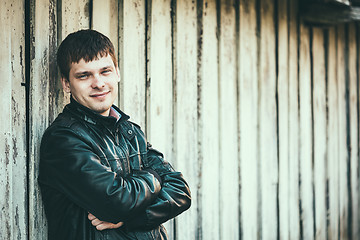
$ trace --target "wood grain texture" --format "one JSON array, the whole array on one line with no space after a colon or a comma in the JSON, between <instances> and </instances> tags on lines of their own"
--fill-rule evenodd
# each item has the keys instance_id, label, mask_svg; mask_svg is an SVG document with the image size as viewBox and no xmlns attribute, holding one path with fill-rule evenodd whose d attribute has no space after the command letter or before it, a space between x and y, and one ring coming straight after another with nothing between
<instances>
[{"instance_id":1,"label":"wood grain texture","mask_svg":"<svg viewBox=\"0 0 360 240\"><path fill-rule=\"evenodd\" d=\"M147 120L146 129L148 139L155 148L162 152L167 160L174 165L173 142L173 96L172 53L172 44L171 5L171 0L164 1L160 0L154 0L148 8L148 49L148 53L147 94L146 105L147 103L146 120ZM174 233L174 219L165 224L169 236L173 237Z\"/></svg>"},{"instance_id":2,"label":"wood grain texture","mask_svg":"<svg viewBox=\"0 0 360 240\"><path fill-rule=\"evenodd\" d=\"M190 186L192 197L192 205L190 209L179 217L176 222L177 229L176 234L176 239L197 239L199 235L198 226L198 215L199 207L198 203L199 179L198 152L197 148L198 142L198 85L197 80L198 76L197 71L197 46L198 41L197 34L197 7L195 1L176 1L176 29L174 33L174 41L176 49L174 55L175 68L174 103L174 124L175 142L174 149L176 156L176 168L183 172Z\"/></svg>"},{"instance_id":3,"label":"wood grain texture","mask_svg":"<svg viewBox=\"0 0 360 240\"><path fill-rule=\"evenodd\" d=\"M279 229L280 239L290 239L290 219L292 218L290 208L290 188L291 184L289 172L290 168L289 147L289 130L290 132L289 125L290 111L289 106L290 102L289 87L290 82L289 75L289 38L288 5L288 0L281 0L278 5L278 20L277 18L278 26L278 40L277 44L281 46L278 50L278 78L277 82L278 100L278 122L279 130L278 128L279 148Z\"/></svg>"},{"instance_id":4,"label":"wood grain texture","mask_svg":"<svg viewBox=\"0 0 360 240\"><path fill-rule=\"evenodd\" d=\"M257 63L258 65L258 55L256 13L255 1L240 1L239 12L239 27L240 31L239 38L239 102L240 150L240 168L241 190L240 194L241 232L242 239L259 239L259 224L260 218L258 205L260 196L258 166L259 162L258 145L258 72Z\"/></svg>"},{"instance_id":5,"label":"wood grain texture","mask_svg":"<svg viewBox=\"0 0 360 240\"><path fill-rule=\"evenodd\" d=\"M311 80L310 39L310 32L308 28L303 25L300 25L300 33L301 37L299 49L299 75L300 113L300 169L300 179L301 183L300 187L301 203L300 209L301 212L303 239L314 239L314 224L313 195L313 173L312 164L313 156L312 147L313 143L312 134L313 130L312 119L312 108L311 87L312 89Z\"/></svg>"},{"instance_id":6,"label":"wood grain texture","mask_svg":"<svg viewBox=\"0 0 360 240\"><path fill-rule=\"evenodd\" d=\"M219 216L220 206L220 195L218 191L213 189L220 189L219 168L220 164L218 160L219 156L219 110L217 106L219 106L219 81L218 58L217 25L216 2L215 0L204 1L202 8L202 26L203 32L201 36L201 49L199 49L201 55L200 62L201 66L199 74L201 89L199 93L199 136L200 144L199 149L201 165L201 176L200 180L201 187L200 191L201 227L201 239L220 239L220 220Z\"/></svg>"},{"instance_id":7,"label":"wood grain texture","mask_svg":"<svg viewBox=\"0 0 360 240\"><path fill-rule=\"evenodd\" d=\"M327 60L328 90L327 94L328 98L327 108L328 108L328 153L328 191L329 200L328 207L329 216L328 217L328 233L329 239L338 239L339 229L339 171L338 173L339 165L338 159L339 153L339 138L338 134L339 134L338 94L337 90L338 86L337 71L336 64L337 66L336 53L336 28L330 28L328 35L328 58Z\"/></svg>"},{"instance_id":8,"label":"wood grain texture","mask_svg":"<svg viewBox=\"0 0 360 240\"><path fill-rule=\"evenodd\" d=\"M27 200L27 170L26 147L26 87L21 85L25 82L25 38L24 33L25 25L23 21L24 17L24 1L19 1L15 2L9 1L2 1L0 4L0 28L2 33L0 36L0 58L1 62L0 69L1 80L2 86L0 92L1 96L0 139L0 212L0 239L26 239L28 235L27 229L27 219L28 215Z\"/></svg>"},{"instance_id":9,"label":"wood grain texture","mask_svg":"<svg viewBox=\"0 0 360 240\"><path fill-rule=\"evenodd\" d=\"M338 164L339 178L339 202L340 224L340 239L349 239L348 228L349 224L348 219L349 190L347 186L348 182L348 177L347 172L349 161L349 157L347 137L348 132L347 125L347 110L346 82L346 78L345 73L346 69L345 62L345 56L346 58L345 49L345 25L340 25L337 29L337 69L338 89L337 87L338 95L338 105L339 135L339 153L338 158L339 166Z\"/></svg>"},{"instance_id":10,"label":"wood grain texture","mask_svg":"<svg viewBox=\"0 0 360 240\"><path fill-rule=\"evenodd\" d=\"M238 141L238 112L237 108L238 100L237 78L236 53L236 28L235 1L226 1L221 1L219 55L219 91L219 107L220 119L219 117L220 131L219 138L221 139L220 144L220 181L221 187L219 188L220 200L220 239L235 239L239 234L238 222L239 218L238 214L239 204L238 198L239 194Z\"/></svg>"},{"instance_id":11,"label":"wood grain texture","mask_svg":"<svg viewBox=\"0 0 360 240\"><path fill-rule=\"evenodd\" d=\"M288 79L289 83L289 158L289 224L289 231L290 229L289 238L292 239L300 239L300 221L301 223L299 207L300 200L299 177L299 164L300 159L299 138L300 133L299 102L299 67L298 63L299 61L298 46L299 42L298 37L298 27L297 11L298 1L289 1L289 54L288 66L289 75Z\"/></svg>"},{"instance_id":12,"label":"wood grain texture","mask_svg":"<svg viewBox=\"0 0 360 240\"><path fill-rule=\"evenodd\" d=\"M278 182L278 167L277 124L276 82L276 55L274 51L276 49L275 42L274 4L272 0L261 0L260 7L261 26L260 31L259 87L259 147L260 171L261 175L259 177L261 188L261 221L262 235L269 239L276 239L278 232L274 230L278 228L277 214Z\"/></svg>"},{"instance_id":13,"label":"wood grain texture","mask_svg":"<svg viewBox=\"0 0 360 240\"><path fill-rule=\"evenodd\" d=\"M358 173L359 165L359 135L358 110L359 98L358 93L359 67L357 65L359 58L358 45L356 37L357 31L357 26L353 23L349 24L348 33L348 42L349 46L348 48L349 78L349 106L350 139L350 165L351 173L350 171L351 181L350 179L351 187L351 221L352 237L354 238L359 235L359 177Z\"/></svg>"},{"instance_id":14,"label":"wood grain texture","mask_svg":"<svg viewBox=\"0 0 360 240\"><path fill-rule=\"evenodd\" d=\"M146 0L131 0L129 1L124 1L120 11L123 11L122 15L123 17L122 24L122 44L119 49L122 53L122 64L120 67L122 75L121 81L122 87L120 90L120 105L125 112L130 115L131 120L139 124L142 128L146 129L146 124L145 113L146 107L145 103L146 97L146 29L145 20L146 14L145 10Z\"/></svg>"},{"instance_id":15,"label":"wood grain texture","mask_svg":"<svg viewBox=\"0 0 360 240\"><path fill-rule=\"evenodd\" d=\"M313 162L314 180L315 224L315 235L316 239L326 239L326 228L327 224L326 219L327 212L326 211L326 168L327 164L326 159L327 145L325 144L327 140L327 122L326 99L326 81L325 74L326 68L325 61L324 34L323 30L318 28L313 28L312 40L313 64L312 68L313 72L312 109L313 107L313 137L314 141L313 150L314 158Z\"/></svg>"}]
</instances>

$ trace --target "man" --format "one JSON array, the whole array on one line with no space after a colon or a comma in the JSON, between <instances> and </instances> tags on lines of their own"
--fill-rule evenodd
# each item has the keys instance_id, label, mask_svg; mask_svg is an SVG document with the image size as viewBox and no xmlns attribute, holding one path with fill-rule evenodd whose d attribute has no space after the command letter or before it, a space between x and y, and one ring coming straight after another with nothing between
<instances>
[{"instance_id":1,"label":"man","mask_svg":"<svg viewBox=\"0 0 360 240\"><path fill-rule=\"evenodd\" d=\"M58 49L57 58L63 89L71 95L71 101L44 134L41 144L39 181L46 215L48 220L48 235L50 240L57 239L67 240L96 239L167 239L166 231L161 224L186 210L190 207L191 200L189 188L181 173L174 170L170 164L163 159L163 155L154 149L147 142L139 126L129 121L129 117L113 104L118 92L119 71L113 45L107 37L93 30L81 30L67 36Z\"/></svg>"}]
</instances>

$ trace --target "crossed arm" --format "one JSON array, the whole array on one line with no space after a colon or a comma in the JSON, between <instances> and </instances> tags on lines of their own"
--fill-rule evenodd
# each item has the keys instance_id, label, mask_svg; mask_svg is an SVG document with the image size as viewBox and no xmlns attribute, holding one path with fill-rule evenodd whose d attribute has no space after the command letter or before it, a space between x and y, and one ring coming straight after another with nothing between
<instances>
[{"instance_id":1,"label":"crossed arm","mask_svg":"<svg viewBox=\"0 0 360 240\"><path fill-rule=\"evenodd\" d=\"M120 227L124 225L129 229L151 229L186 210L190 205L191 201L190 192L187 184L180 173L175 171L168 163L163 160L162 155L154 150L150 149L144 162L145 170L135 171L131 175L124 177L112 172L110 168L101 164L101 160L92 150L89 144L74 131L67 128L48 133L43 142L41 152L42 163L39 171L43 173L42 180L64 193L75 203L89 212L88 218L98 230Z\"/></svg>"},{"instance_id":2,"label":"crossed arm","mask_svg":"<svg viewBox=\"0 0 360 240\"><path fill-rule=\"evenodd\" d=\"M161 177L162 187L156 200L146 208L143 212L128 220L126 223L128 229L135 229L139 228L144 229L150 229L178 215L190 207L191 201L190 191L188 186L181 173L175 171L169 163L164 160L162 154L154 149L150 148L147 155L147 159L143 161L145 168L150 169L155 172ZM99 220L93 214L89 213L88 217L91 222L98 230L111 229L117 228L123 226L125 222L120 222L116 224L111 223Z\"/></svg>"}]
</instances>

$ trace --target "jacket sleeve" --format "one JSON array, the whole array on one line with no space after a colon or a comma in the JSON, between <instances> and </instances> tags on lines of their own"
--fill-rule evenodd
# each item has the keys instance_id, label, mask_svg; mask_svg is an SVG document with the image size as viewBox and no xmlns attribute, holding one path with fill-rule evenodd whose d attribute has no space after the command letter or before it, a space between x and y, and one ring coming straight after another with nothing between
<instances>
[{"instance_id":1,"label":"jacket sleeve","mask_svg":"<svg viewBox=\"0 0 360 240\"><path fill-rule=\"evenodd\" d=\"M144 212L125 222L125 224L128 230L141 229L152 229L170 219L175 217L189 208L191 204L191 195L189 187L184 178L181 172L175 171L169 163L163 159L162 153L150 148L147 155L147 161L143 164L148 167L157 172L160 176L163 182L161 191L153 204L146 208Z\"/></svg>"},{"instance_id":2,"label":"jacket sleeve","mask_svg":"<svg viewBox=\"0 0 360 240\"><path fill-rule=\"evenodd\" d=\"M160 183L153 174L148 171L137 171L130 175L125 177L119 175L114 172L108 167L101 164L101 159L92 150L89 143L77 132L71 129L63 127L54 129L45 133L41 143L39 183L56 189L66 195L69 199L75 203L104 221L116 223L121 221L125 221L130 216L143 212L145 208L155 201L161 189Z\"/></svg>"}]
</instances>

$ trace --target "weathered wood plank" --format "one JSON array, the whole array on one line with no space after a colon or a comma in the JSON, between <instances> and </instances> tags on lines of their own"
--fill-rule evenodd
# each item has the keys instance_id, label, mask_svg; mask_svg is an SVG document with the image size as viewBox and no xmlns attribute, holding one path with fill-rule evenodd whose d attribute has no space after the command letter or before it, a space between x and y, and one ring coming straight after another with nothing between
<instances>
[{"instance_id":1,"label":"weathered wood plank","mask_svg":"<svg viewBox=\"0 0 360 240\"><path fill-rule=\"evenodd\" d=\"M146 42L145 21L146 15L145 10L146 0L130 0L128 1L123 1L122 10L122 22L123 26L122 35L122 46L119 47L123 57L120 68L122 73L120 95L120 105L126 113L131 116L131 120L135 122L145 129L146 125L145 117L146 105Z\"/></svg>"},{"instance_id":2,"label":"weathered wood plank","mask_svg":"<svg viewBox=\"0 0 360 240\"><path fill-rule=\"evenodd\" d=\"M313 143L312 136L312 112L311 108L312 104L311 99L311 73L310 50L310 36L308 28L301 24L300 27L300 37L301 35L299 50L299 76L300 110L300 179L301 183L300 187L301 201L301 207L302 230L304 239L314 239L314 230L313 191L312 147Z\"/></svg>"},{"instance_id":3,"label":"weathered wood plank","mask_svg":"<svg viewBox=\"0 0 360 240\"><path fill-rule=\"evenodd\" d=\"M0 61L1 59L0 71L2 86L0 92L2 99L1 103L0 132L0 192L1 192L0 201L0 239L27 239L27 220L28 214L26 189L27 191L27 170L26 147L26 112L25 87L21 85L25 80L25 60L24 18L24 1L19 1L15 2L9 1L2 1L0 4L0 28L2 33L0 36Z\"/></svg>"},{"instance_id":4,"label":"weathered wood plank","mask_svg":"<svg viewBox=\"0 0 360 240\"><path fill-rule=\"evenodd\" d=\"M338 93L339 135L339 153L338 157L339 167L339 194L340 228L340 239L349 239L348 230L348 217L349 191L347 183L348 178L347 171L348 166L349 162L349 158L347 146L347 121L346 90L346 82L345 73L346 69L345 62L345 32L344 25L339 25L337 29L337 65Z\"/></svg>"},{"instance_id":5,"label":"weathered wood plank","mask_svg":"<svg viewBox=\"0 0 360 240\"><path fill-rule=\"evenodd\" d=\"M300 239L300 218L299 205L300 201L299 184L299 158L300 154L299 145L299 136L300 132L299 125L299 86L298 61L299 63L298 48L298 21L297 17L298 11L298 1L289 1L289 66L288 64L289 72L289 188L290 186L289 195L289 231L290 229L289 239Z\"/></svg>"},{"instance_id":6,"label":"weathered wood plank","mask_svg":"<svg viewBox=\"0 0 360 240\"><path fill-rule=\"evenodd\" d=\"M114 46L117 55L118 49L118 29L119 31L118 25L119 19L118 12L119 14L118 4L118 0L110 0L106 1L98 0L92 0L91 24L91 28L100 32L107 36L112 42Z\"/></svg>"},{"instance_id":7,"label":"weathered wood plank","mask_svg":"<svg viewBox=\"0 0 360 240\"><path fill-rule=\"evenodd\" d=\"M203 30L200 57L201 65L200 74L201 82L200 99L199 132L199 139L201 144L199 147L201 166L201 206L200 205L201 213L201 239L220 239L219 200L219 192L214 190L220 188L219 179L219 127L219 110L217 106L219 106L219 93L218 82L219 78L218 65L218 54L217 27L216 0L209 0L204 2L203 6L202 19Z\"/></svg>"},{"instance_id":8,"label":"weathered wood plank","mask_svg":"<svg viewBox=\"0 0 360 240\"><path fill-rule=\"evenodd\" d=\"M197 211L200 206L198 206L199 174L198 149L197 151L198 139L198 125L197 120L198 112L197 105L198 107L197 58L197 9L195 1L176 1L176 29L174 33L175 49L174 55L175 65L175 81L174 89L175 93L174 106L175 141L174 150L176 154L176 168L183 172L190 186L192 197L192 205L190 209L178 217L176 223L176 239L197 239L199 236L198 228L199 224Z\"/></svg>"},{"instance_id":9,"label":"weathered wood plank","mask_svg":"<svg viewBox=\"0 0 360 240\"><path fill-rule=\"evenodd\" d=\"M44 38L49 39L56 33L52 32L55 22L53 22L50 13L56 13L56 7L52 2L38 0L40 1L34 1L30 7L30 19L31 29L30 33L31 37L30 46L30 74L30 110L29 119L30 129L29 150L30 154L29 165L29 215L31 216L29 224L29 239L47 239L46 219L41 200L40 190L37 182L40 145L41 138L44 131L48 125L50 120L50 102L49 98L50 80L56 81L56 79L50 78L49 71L49 67L51 51L55 51L55 49L49 49L49 40L44 42Z\"/></svg>"},{"instance_id":10,"label":"weathered wood plank","mask_svg":"<svg viewBox=\"0 0 360 240\"><path fill-rule=\"evenodd\" d=\"M239 28L240 32L239 37L239 91L240 107L239 119L240 133L240 166L241 188L240 198L241 226L241 239L250 240L259 238L259 231L260 227L258 223L261 220L258 214L259 190L259 178L258 168L259 164L258 143L258 70L257 66L258 62L257 51L258 47L257 42L257 23L255 1L249 1L241 0L239 7Z\"/></svg>"},{"instance_id":11,"label":"weathered wood plank","mask_svg":"<svg viewBox=\"0 0 360 240\"><path fill-rule=\"evenodd\" d=\"M288 1L286 0L280 0L278 6L278 40L277 44L282 47L278 47L278 81L277 85L278 93L278 105L279 147L279 229L280 239L290 239L290 219L292 218L289 205L290 197L289 190L290 192L290 186L289 165L291 160L289 158L289 112L290 112L289 107L290 100L289 99L289 82L297 80L289 78L289 44Z\"/></svg>"},{"instance_id":12,"label":"weathered wood plank","mask_svg":"<svg viewBox=\"0 0 360 240\"><path fill-rule=\"evenodd\" d=\"M238 150L238 133L237 82L237 71L236 60L237 54L236 38L237 36L236 31L235 1L221 0L220 28L219 59L220 73L220 81L219 86L220 90L219 109L220 116L219 120L220 128L220 132L219 139L221 139L220 144L220 186L219 190L220 198L220 239L238 239L239 233L238 220L239 222L239 204L238 200L239 194L239 172L238 161L239 157Z\"/></svg>"},{"instance_id":13,"label":"weathered wood plank","mask_svg":"<svg viewBox=\"0 0 360 240\"><path fill-rule=\"evenodd\" d=\"M328 83L328 91L327 95L328 99L328 107L328 145L327 149L328 163L328 194L329 198L328 211L328 233L329 239L338 239L339 229L339 175L338 168L339 164L338 160L339 152L339 144L338 131L339 127L338 101L338 94L337 90L338 86L337 72L336 47L336 31L334 28L330 28L328 34L327 62L328 68L327 67Z\"/></svg>"},{"instance_id":14,"label":"weathered wood plank","mask_svg":"<svg viewBox=\"0 0 360 240\"><path fill-rule=\"evenodd\" d=\"M261 221L262 235L269 239L276 239L278 226L277 216L278 180L278 172L277 119L276 86L276 71L275 34L274 11L274 2L271 0L261 0L260 7L261 25L260 34L260 51L259 90L260 94L259 99L259 127L260 131L259 138L260 169L261 175L259 177L261 188Z\"/></svg>"},{"instance_id":15,"label":"weathered wood plank","mask_svg":"<svg viewBox=\"0 0 360 240\"><path fill-rule=\"evenodd\" d=\"M348 85L349 93L349 111L350 135L350 156L351 196L351 219L352 239L359 238L359 197L359 177L358 173L359 169L359 140L358 136L359 132L358 113L358 78L359 80L357 61L359 57L358 55L356 33L356 24L349 24L348 33L348 40L349 48L348 46L349 60L348 59L349 67L349 87Z\"/></svg>"},{"instance_id":16,"label":"weathered wood plank","mask_svg":"<svg viewBox=\"0 0 360 240\"><path fill-rule=\"evenodd\" d=\"M326 216L326 156L327 127L326 104L325 61L324 38L324 33L322 29L317 28L313 28L312 41L312 48L313 64L312 68L313 72L313 99L312 103L313 107L313 122L314 140L313 144L314 158L314 184L315 218L315 235L316 239L326 239L326 226L327 228Z\"/></svg>"},{"instance_id":17,"label":"weathered wood plank","mask_svg":"<svg viewBox=\"0 0 360 240\"><path fill-rule=\"evenodd\" d=\"M174 163L173 148L173 104L172 59L172 31L170 11L171 5L171 0L155 0L151 2L148 24L150 33L148 46L149 60L147 108L147 135L148 139L153 145L157 149L164 153L165 157L170 163ZM172 239L174 234L174 229L173 219L164 225Z\"/></svg>"}]
</instances>

